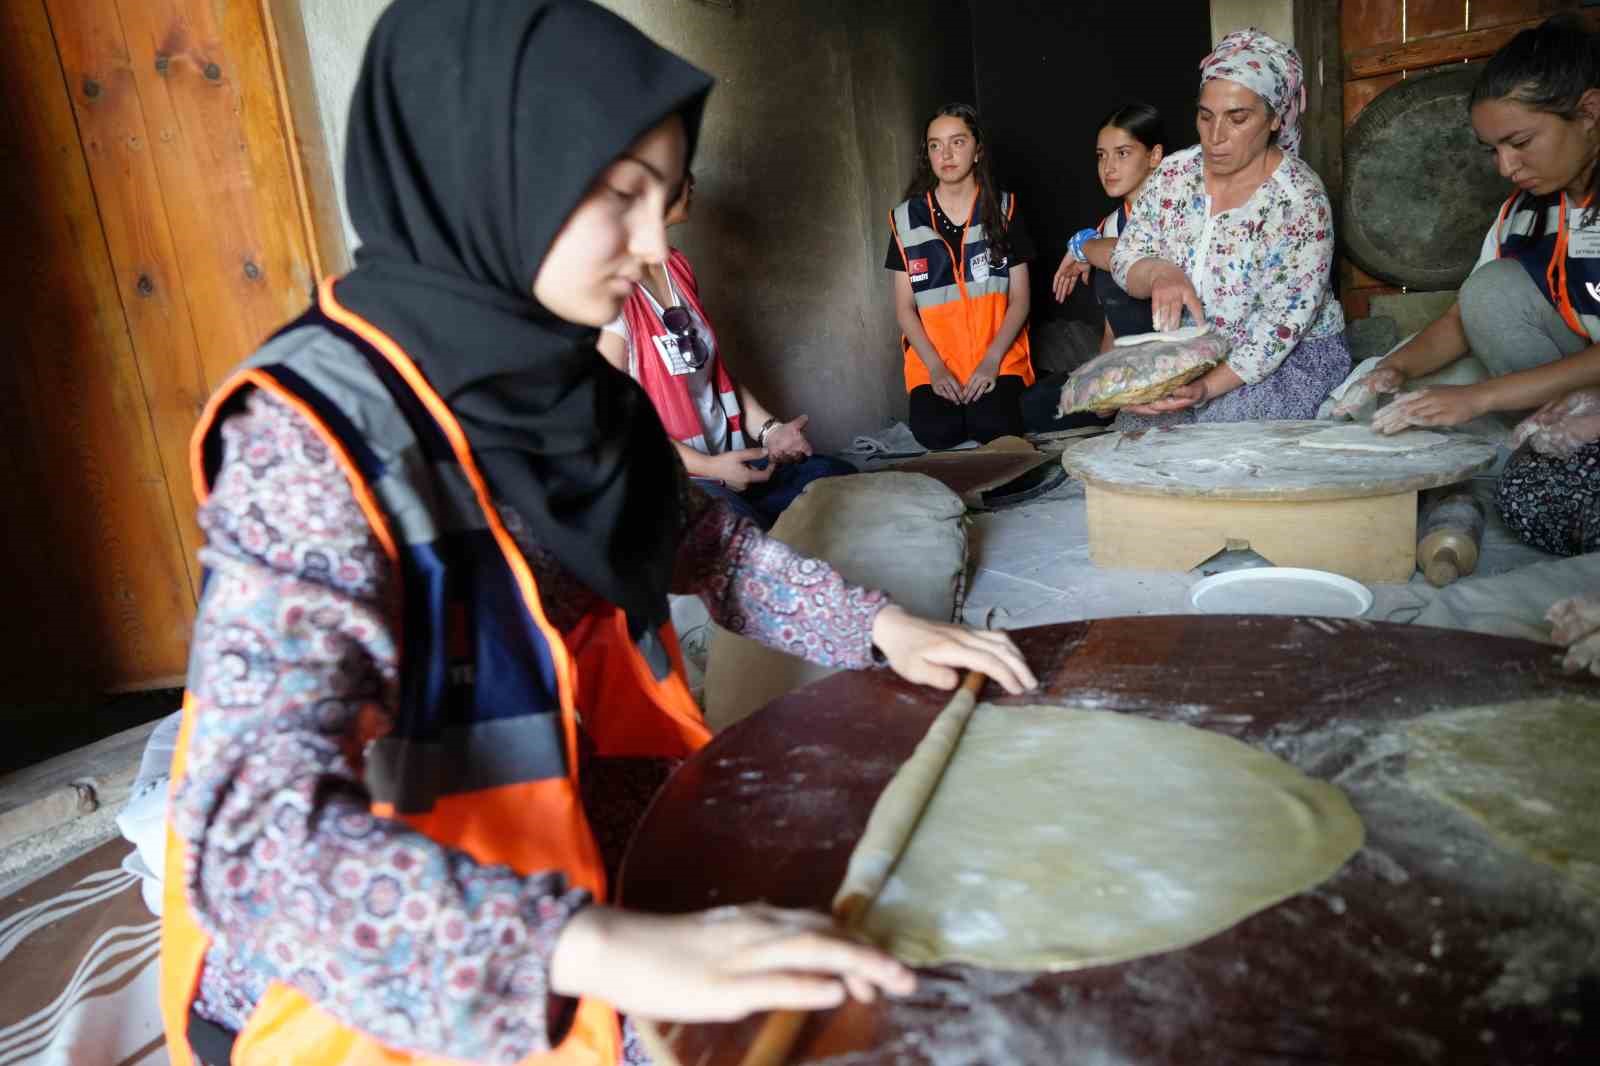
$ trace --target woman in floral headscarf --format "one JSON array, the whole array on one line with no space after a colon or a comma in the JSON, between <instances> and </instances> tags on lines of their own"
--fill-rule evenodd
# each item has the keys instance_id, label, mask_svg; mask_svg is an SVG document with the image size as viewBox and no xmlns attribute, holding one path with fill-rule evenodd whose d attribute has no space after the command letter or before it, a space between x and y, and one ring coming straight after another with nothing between
<instances>
[{"instance_id":1,"label":"woman in floral headscarf","mask_svg":"<svg viewBox=\"0 0 1600 1066\"><path fill-rule=\"evenodd\" d=\"M1176 329L1185 320L1207 322L1230 339L1229 360L1161 401L1127 409L1118 418L1119 429L1151 424L1309 418L1351 368L1342 310L1330 287L1334 234L1330 204L1321 179L1298 156L1303 93L1301 60L1292 48L1255 29L1230 33L1203 62L1197 116L1200 145L1173 154L1152 174L1111 259L1112 276L1132 297L1151 300L1156 329Z\"/></svg>"}]
</instances>

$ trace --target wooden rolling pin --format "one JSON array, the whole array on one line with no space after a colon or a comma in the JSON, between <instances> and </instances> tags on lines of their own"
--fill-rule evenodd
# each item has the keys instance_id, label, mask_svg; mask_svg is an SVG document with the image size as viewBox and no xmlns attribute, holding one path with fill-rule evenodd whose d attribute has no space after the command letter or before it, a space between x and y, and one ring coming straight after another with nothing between
<instances>
[{"instance_id":1,"label":"wooden rolling pin","mask_svg":"<svg viewBox=\"0 0 1600 1066\"><path fill-rule=\"evenodd\" d=\"M871 907L910 840L976 706L978 693L988 678L982 673L970 670L955 695L934 722L901 772L896 774L875 805L871 817L852 857L839 894L833 902L832 913L841 928L855 929ZM741 1066L784 1066L809 1014L803 1011L772 1011L741 1061ZM905 768L915 766L915 772L907 773Z\"/></svg>"},{"instance_id":2,"label":"wooden rolling pin","mask_svg":"<svg viewBox=\"0 0 1600 1066\"><path fill-rule=\"evenodd\" d=\"M1425 512L1419 525L1418 566L1432 586L1443 587L1475 571L1485 525L1485 509L1470 490L1455 489L1431 493L1425 499Z\"/></svg>"}]
</instances>

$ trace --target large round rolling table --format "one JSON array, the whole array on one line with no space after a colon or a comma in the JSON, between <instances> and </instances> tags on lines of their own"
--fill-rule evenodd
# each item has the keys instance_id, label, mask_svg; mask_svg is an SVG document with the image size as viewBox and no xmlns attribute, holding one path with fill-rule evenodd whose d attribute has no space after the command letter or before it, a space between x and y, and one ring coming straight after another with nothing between
<instances>
[{"instance_id":1,"label":"large round rolling table","mask_svg":"<svg viewBox=\"0 0 1600 1066\"><path fill-rule=\"evenodd\" d=\"M810 1020L790 1061L868 1063L1206 1064L1327 1063L1600 1063L1600 972L1571 960L1600 958L1600 918L1573 906L1570 889L1555 871L1492 846L1480 828L1403 784L1403 750L1390 743L1400 723L1431 710L1569 692L1600 699L1600 683L1561 674L1556 649L1532 642L1428 628L1356 621L1260 616L1161 616L1057 624L1012 633L1044 685L1042 692L1014 699L990 684L983 698L996 702L1051 702L1135 713L1216 730L1267 749L1344 788L1366 824L1366 845L1332 879L1186 949L1125 963L1060 974L1017 975L957 966L921 971L918 991L907 1000L849 1005ZM878 670L839 674L789 694L719 736L672 777L639 827L620 877L621 902L646 911L676 913L753 900L826 911L878 794L948 698ZM732 1023L657 1028L683 1066L735 1066L758 1030L759 1018Z\"/></svg>"},{"instance_id":2,"label":"large round rolling table","mask_svg":"<svg viewBox=\"0 0 1600 1066\"><path fill-rule=\"evenodd\" d=\"M1068 449L1062 457L1066 470L1085 484L1090 557L1100 567L1185 571L1224 549L1251 548L1275 564L1329 570L1363 582L1405 582L1415 570L1418 491L1458 482L1492 465L1496 447L1468 434L1449 434L1443 443L1397 454L1300 447L1300 440L1335 427L1328 420L1198 424L1118 433L1091 439Z\"/></svg>"}]
</instances>

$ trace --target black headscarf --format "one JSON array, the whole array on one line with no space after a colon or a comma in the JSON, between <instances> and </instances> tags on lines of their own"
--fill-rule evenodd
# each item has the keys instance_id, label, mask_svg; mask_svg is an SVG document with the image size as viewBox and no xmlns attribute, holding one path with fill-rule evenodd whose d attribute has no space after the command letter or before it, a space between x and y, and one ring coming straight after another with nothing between
<instances>
[{"instance_id":1,"label":"black headscarf","mask_svg":"<svg viewBox=\"0 0 1600 1066\"><path fill-rule=\"evenodd\" d=\"M535 538L591 589L625 610L636 638L652 631L667 619L666 593L681 529L674 452L646 394L597 354L594 328L566 323L534 301L534 276L562 226L601 172L637 138L674 112L682 115L692 151L711 78L658 46L624 20L584 0L396 0L373 31L351 105L345 185L350 215L361 240L354 270L336 284L339 301L392 337L418 366L460 422L495 495L523 516Z\"/></svg>"}]
</instances>

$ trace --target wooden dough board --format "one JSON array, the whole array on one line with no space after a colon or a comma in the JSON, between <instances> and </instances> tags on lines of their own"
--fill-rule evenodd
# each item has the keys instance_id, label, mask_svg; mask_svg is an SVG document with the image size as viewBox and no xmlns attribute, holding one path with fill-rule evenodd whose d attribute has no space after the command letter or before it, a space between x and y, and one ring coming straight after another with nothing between
<instances>
[{"instance_id":1,"label":"wooden dough board","mask_svg":"<svg viewBox=\"0 0 1600 1066\"><path fill-rule=\"evenodd\" d=\"M1450 434L1447 442L1399 454L1298 447L1299 439L1330 428L1330 421L1260 421L1193 425L1112 434L1085 442L1062 455L1064 468L1085 483L1090 557L1100 567L1187 571L1222 550L1250 548L1277 565L1323 569L1366 582L1405 582L1414 572L1418 491L1461 481L1493 464L1495 445L1464 434Z\"/></svg>"},{"instance_id":2,"label":"wooden dough board","mask_svg":"<svg viewBox=\"0 0 1600 1066\"><path fill-rule=\"evenodd\" d=\"M1110 1061L1137 1066L1280 1066L1285 1062L1576 1066L1600 1063L1600 1007L1582 976L1537 978L1533 998L1496 1001L1489 989L1516 991L1522 947L1536 977L1571 945L1594 944L1597 932L1563 901L1557 872L1494 847L1488 833L1404 784L1404 755L1392 745L1410 720L1434 710L1569 693L1600 699L1600 681L1563 675L1554 648L1529 641L1400 625L1320 618L1179 615L1064 623L1011 633L1041 681L1040 691L1010 698L991 684L980 698L1000 704L1052 702L1136 714L1218 731L1262 748L1345 790L1367 827L1367 844L1333 879L1189 948L1131 962L1057 974L1007 974L958 965L919 971L919 990L908 1000L855 1004L812 1017L790 1062L821 1064L838 1055L853 1066L1037 1066ZM843 672L789 694L719 735L668 780L634 835L617 884L620 904L654 913L685 913L753 900L826 912L881 790L916 746L951 695L873 670ZM765 1017L729 1024L639 1025L670 1051L663 1066L738 1066Z\"/></svg>"}]
</instances>

